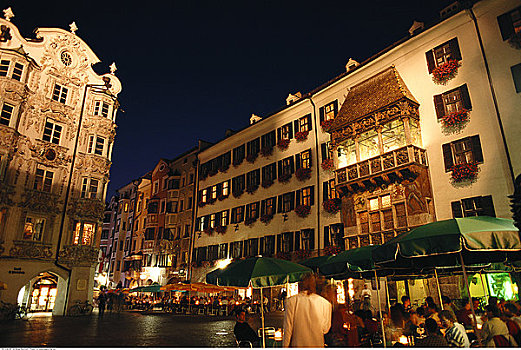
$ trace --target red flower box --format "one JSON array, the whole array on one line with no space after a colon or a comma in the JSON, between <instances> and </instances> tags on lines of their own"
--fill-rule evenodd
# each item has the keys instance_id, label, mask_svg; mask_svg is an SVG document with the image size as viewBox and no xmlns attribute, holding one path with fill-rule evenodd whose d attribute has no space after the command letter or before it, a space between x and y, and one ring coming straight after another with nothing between
<instances>
[{"instance_id":1,"label":"red flower box","mask_svg":"<svg viewBox=\"0 0 521 350\"><path fill-rule=\"evenodd\" d=\"M226 233L227 229L227 226L222 226L220 225L215 227L215 232L216 232L220 234L222 234Z\"/></svg>"},{"instance_id":2,"label":"red flower box","mask_svg":"<svg viewBox=\"0 0 521 350\"><path fill-rule=\"evenodd\" d=\"M279 252L276 254L276 258L286 260L291 260L291 253L287 252Z\"/></svg>"},{"instance_id":3,"label":"red flower box","mask_svg":"<svg viewBox=\"0 0 521 350\"><path fill-rule=\"evenodd\" d=\"M253 153L248 155L247 154L246 159L248 162L253 164L257 158L258 157L258 153Z\"/></svg>"},{"instance_id":4,"label":"red flower box","mask_svg":"<svg viewBox=\"0 0 521 350\"><path fill-rule=\"evenodd\" d=\"M273 152L273 146L268 146L261 148L260 152L262 156L267 157L271 156Z\"/></svg>"},{"instance_id":5,"label":"red flower box","mask_svg":"<svg viewBox=\"0 0 521 350\"><path fill-rule=\"evenodd\" d=\"M239 159L235 159L235 157L233 161L233 166L236 167L243 163L244 158Z\"/></svg>"},{"instance_id":6,"label":"red flower box","mask_svg":"<svg viewBox=\"0 0 521 350\"><path fill-rule=\"evenodd\" d=\"M300 181L304 181L311 178L311 172L312 172L310 168L298 168L295 174L297 179Z\"/></svg>"},{"instance_id":7,"label":"red flower box","mask_svg":"<svg viewBox=\"0 0 521 350\"><path fill-rule=\"evenodd\" d=\"M219 172L218 171L217 169L211 169L208 173L208 174L210 177L215 175Z\"/></svg>"},{"instance_id":8,"label":"red flower box","mask_svg":"<svg viewBox=\"0 0 521 350\"><path fill-rule=\"evenodd\" d=\"M341 208L341 199L337 198L333 198L323 202L323 207L326 212L333 214L335 214L339 212Z\"/></svg>"},{"instance_id":9,"label":"red flower box","mask_svg":"<svg viewBox=\"0 0 521 350\"><path fill-rule=\"evenodd\" d=\"M229 164L224 164L226 165L222 165L219 167L219 171L223 173L225 173L229 168Z\"/></svg>"},{"instance_id":10,"label":"red flower box","mask_svg":"<svg viewBox=\"0 0 521 350\"><path fill-rule=\"evenodd\" d=\"M320 123L321 126L323 130L327 131L328 128L329 130L329 128L333 123L333 119L328 119L330 120L325 120Z\"/></svg>"},{"instance_id":11,"label":"red flower box","mask_svg":"<svg viewBox=\"0 0 521 350\"><path fill-rule=\"evenodd\" d=\"M277 147L282 151L288 149L289 145L291 140L289 139L280 139L277 143Z\"/></svg>"},{"instance_id":12,"label":"red flower box","mask_svg":"<svg viewBox=\"0 0 521 350\"><path fill-rule=\"evenodd\" d=\"M235 198L239 198L244 192L244 189L239 189L241 190L234 190L232 193Z\"/></svg>"},{"instance_id":13,"label":"red flower box","mask_svg":"<svg viewBox=\"0 0 521 350\"><path fill-rule=\"evenodd\" d=\"M228 195L218 194L217 200L218 199L220 201L224 200L224 199L228 198Z\"/></svg>"},{"instance_id":14,"label":"red flower box","mask_svg":"<svg viewBox=\"0 0 521 350\"><path fill-rule=\"evenodd\" d=\"M308 137L309 133L309 131L300 131L295 134L295 140L296 138L297 142L301 142L305 141Z\"/></svg>"},{"instance_id":15,"label":"red flower box","mask_svg":"<svg viewBox=\"0 0 521 350\"><path fill-rule=\"evenodd\" d=\"M203 232L208 235L212 235L212 234L214 230L212 227L208 226L205 228L204 228Z\"/></svg>"},{"instance_id":16,"label":"red flower box","mask_svg":"<svg viewBox=\"0 0 521 350\"><path fill-rule=\"evenodd\" d=\"M251 185L250 185L246 188L246 192L250 194L251 194L255 193L259 186L260 185L253 184Z\"/></svg>"},{"instance_id":17,"label":"red flower box","mask_svg":"<svg viewBox=\"0 0 521 350\"><path fill-rule=\"evenodd\" d=\"M468 122L469 118L469 111L463 108L463 109L457 111L449 114L442 117L441 120L442 123L445 128L449 128L461 126L467 122Z\"/></svg>"},{"instance_id":18,"label":"red flower box","mask_svg":"<svg viewBox=\"0 0 521 350\"><path fill-rule=\"evenodd\" d=\"M334 169L334 163L333 159L324 159L321 164L322 169L326 171L329 171Z\"/></svg>"},{"instance_id":19,"label":"red flower box","mask_svg":"<svg viewBox=\"0 0 521 350\"><path fill-rule=\"evenodd\" d=\"M302 260L308 258L311 254L311 250L301 249L295 251L295 254L298 260Z\"/></svg>"},{"instance_id":20,"label":"red flower box","mask_svg":"<svg viewBox=\"0 0 521 350\"><path fill-rule=\"evenodd\" d=\"M329 245L325 247L324 250L325 255L329 255L328 256L337 254L341 252L341 248L337 246L335 246Z\"/></svg>"},{"instance_id":21,"label":"red flower box","mask_svg":"<svg viewBox=\"0 0 521 350\"><path fill-rule=\"evenodd\" d=\"M273 186L274 181L271 179L267 179L263 180L261 185L262 185L263 188L269 188L272 184Z\"/></svg>"},{"instance_id":22,"label":"red flower box","mask_svg":"<svg viewBox=\"0 0 521 350\"><path fill-rule=\"evenodd\" d=\"M309 205L297 205L294 211L295 211L296 215L302 218L304 218L308 216L310 214L311 208Z\"/></svg>"},{"instance_id":23,"label":"red flower box","mask_svg":"<svg viewBox=\"0 0 521 350\"><path fill-rule=\"evenodd\" d=\"M436 84L445 85L448 81L452 79L457 75L458 69L461 65L458 60L452 59L437 67L433 69L432 73L433 75L432 79Z\"/></svg>"},{"instance_id":24,"label":"red flower box","mask_svg":"<svg viewBox=\"0 0 521 350\"><path fill-rule=\"evenodd\" d=\"M212 198L211 195L209 198L208 196L207 203L207 204L211 204L210 205L215 203L217 199L216 198Z\"/></svg>"},{"instance_id":25,"label":"red flower box","mask_svg":"<svg viewBox=\"0 0 521 350\"><path fill-rule=\"evenodd\" d=\"M265 214L260 217L260 221L265 224L267 224L273 219L274 215L272 214Z\"/></svg>"},{"instance_id":26,"label":"red flower box","mask_svg":"<svg viewBox=\"0 0 521 350\"><path fill-rule=\"evenodd\" d=\"M454 164L451 169L452 172L451 177L453 181L457 182L461 182L467 180L472 180L476 178L479 171L478 163L472 162L468 163Z\"/></svg>"},{"instance_id":27,"label":"red flower box","mask_svg":"<svg viewBox=\"0 0 521 350\"><path fill-rule=\"evenodd\" d=\"M257 220L257 218L247 218L246 220L245 218L244 224L247 226L252 226Z\"/></svg>"},{"instance_id":28,"label":"red flower box","mask_svg":"<svg viewBox=\"0 0 521 350\"><path fill-rule=\"evenodd\" d=\"M290 173L284 173L286 174L282 174L278 177L278 181L282 183L286 183L289 182L292 176L292 174Z\"/></svg>"}]
</instances>

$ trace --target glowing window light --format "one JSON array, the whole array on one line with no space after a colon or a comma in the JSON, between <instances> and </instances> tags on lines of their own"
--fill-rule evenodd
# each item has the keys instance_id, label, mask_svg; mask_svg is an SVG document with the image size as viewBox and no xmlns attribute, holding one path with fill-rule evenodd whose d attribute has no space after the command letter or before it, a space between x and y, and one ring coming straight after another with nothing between
<instances>
[{"instance_id":1,"label":"glowing window light","mask_svg":"<svg viewBox=\"0 0 521 350\"><path fill-rule=\"evenodd\" d=\"M342 281L335 281L336 285L337 303L340 304L345 304L346 302L345 293L345 289L343 284Z\"/></svg>"},{"instance_id":2,"label":"glowing window light","mask_svg":"<svg viewBox=\"0 0 521 350\"><path fill-rule=\"evenodd\" d=\"M288 286L287 291L287 298L288 298L294 295L297 295L299 291L298 290L298 282L294 282L296 283L291 283L286 286Z\"/></svg>"},{"instance_id":3,"label":"glowing window light","mask_svg":"<svg viewBox=\"0 0 521 350\"><path fill-rule=\"evenodd\" d=\"M348 294L351 300L354 298L355 293L353 281L355 280L353 278L349 278L348 281Z\"/></svg>"}]
</instances>

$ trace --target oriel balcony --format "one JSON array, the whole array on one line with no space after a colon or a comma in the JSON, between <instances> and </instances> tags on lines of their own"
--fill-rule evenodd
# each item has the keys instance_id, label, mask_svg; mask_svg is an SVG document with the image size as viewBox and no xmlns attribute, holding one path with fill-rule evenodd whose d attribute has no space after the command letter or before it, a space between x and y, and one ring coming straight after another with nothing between
<instances>
[{"instance_id":1,"label":"oriel balcony","mask_svg":"<svg viewBox=\"0 0 521 350\"><path fill-rule=\"evenodd\" d=\"M357 192L383 185L401 181L405 179L414 178L419 174L419 168L428 166L427 162L426 151L423 149L413 145L408 145L363 161L336 170L336 183L337 187L347 187L348 192Z\"/></svg>"}]
</instances>

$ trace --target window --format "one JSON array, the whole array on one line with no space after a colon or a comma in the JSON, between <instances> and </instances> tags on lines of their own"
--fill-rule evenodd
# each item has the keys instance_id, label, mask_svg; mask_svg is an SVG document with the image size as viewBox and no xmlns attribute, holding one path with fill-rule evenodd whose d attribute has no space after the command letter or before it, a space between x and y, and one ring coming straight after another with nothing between
<instances>
[{"instance_id":1,"label":"window","mask_svg":"<svg viewBox=\"0 0 521 350\"><path fill-rule=\"evenodd\" d=\"M268 133L263 135L262 134L261 140L262 148L269 148L273 147L276 143L275 131L272 131Z\"/></svg>"},{"instance_id":2,"label":"window","mask_svg":"<svg viewBox=\"0 0 521 350\"><path fill-rule=\"evenodd\" d=\"M9 60L0 60L0 76L7 76L9 68L10 62Z\"/></svg>"},{"instance_id":3,"label":"window","mask_svg":"<svg viewBox=\"0 0 521 350\"><path fill-rule=\"evenodd\" d=\"M53 177L54 173L50 171L41 168L37 168L36 171L33 189L40 191L47 192L51 192Z\"/></svg>"},{"instance_id":4,"label":"window","mask_svg":"<svg viewBox=\"0 0 521 350\"><path fill-rule=\"evenodd\" d=\"M226 259L228 256L228 244L226 243L221 243L223 244L219 244L218 257L218 259Z\"/></svg>"},{"instance_id":5,"label":"window","mask_svg":"<svg viewBox=\"0 0 521 350\"><path fill-rule=\"evenodd\" d=\"M314 186L310 186L297 191L296 192L297 200L297 204L299 205L303 205L312 206L314 203Z\"/></svg>"},{"instance_id":6,"label":"window","mask_svg":"<svg viewBox=\"0 0 521 350\"><path fill-rule=\"evenodd\" d=\"M307 150L295 155L296 161L296 169L304 168L306 169L310 169L311 167L311 150Z\"/></svg>"},{"instance_id":7,"label":"window","mask_svg":"<svg viewBox=\"0 0 521 350\"><path fill-rule=\"evenodd\" d=\"M220 224L221 226L225 226L228 225L228 215L229 211L227 210L220 212Z\"/></svg>"},{"instance_id":8,"label":"window","mask_svg":"<svg viewBox=\"0 0 521 350\"><path fill-rule=\"evenodd\" d=\"M334 119L338 111L338 100L335 100L325 105L319 109L320 122L322 122L325 120L330 120Z\"/></svg>"},{"instance_id":9,"label":"window","mask_svg":"<svg viewBox=\"0 0 521 350\"><path fill-rule=\"evenodd\" d=\"M208 189L203 189L201 193L201 200L204 204L205 203L207 202L208 193Z\"/></svg>"},{"instance_id":10,"label":"window","mask_svg":"<svg viewBox=\"0 0 521 350\"><path fill-rule=\"evenodd\" d=\"M11 118L13 114L14 110L14 106L7 103L4 103L0 114L0 124L8 126L10 125Z\"/></svg>"},{"instance_id":11,"label":"window","mask_svg":"<svg viewBox=\"0 0 521 350\"><path fill-rule=\"evenodd\" d=\"M260 139L258 138L247 143L247 155L255 155L259 153L260 149Z\"/></svg>"},{"instance_id":12,"label":"window","mask_svg":"<svg viewBox=\"0 0 521 350\"><path fill-rule=\"evenodd\" d=\"M155 228L151 227L152 228L147 228L145 231L145 240L154 240L155 232Z\"/></svg>"},{"instance_id":13,"label":"window","mask_svg":"<svg viewBox=\"0 0 521 350\"><path fill-rule=\"evenodd\" d=\"M278 173L279 179L281 175L293 174L295 169L294 166L294 158L291 156L282 160L278 161Z\"/></svg>"},{"instance_id":14,"label":"window","mask_svg":"<svg viewBox=\"0 0 521 350\"><path fill-rule=\"evenodd\" d=\"M257 255L258 255L258 242L259 242L258 238L252 238L254 239L249 239L244 241L244 256L247 257L253 257Z\"/></svg>"},{"instance_id":15,"label":"window","mask_svg":"<svg viewBox=\"0 0 521 350\"><path fill-rule=\"evenodd\" d=\"M57 124L53 121L49 119L47 119L45 124L44 131L42 139L45 141L53 143L59 145L62 131L62 126L61 126Z\"/></svg>"},{"instance_id":16,"label":"window","mask_svg":"<svg viewBox=\"0 0 521 350\"><path fill-rule=\"evenodd\" d=\"M407 218L405 208L405 203L391 203L391 198L390 194L385 194L378 197L369 198L366 202L366 210L357 213L359 225L359 233L365 234L371 232L376 232L393 230L394 228L407 227ZM376 244L381 244L377 242L372 242Z\"/></svg>"},{"instance_id":17,"label":"window","mask_svg":"<svg viewBox=\"0 0 521 350\"><path fill-rule=\"evenodd\" d=\"M188 197L187 204L187 210L190 210L192 207L192 203L193 199L192 197Z\"/></svg>"},{"instance_id":18,"label":"window","mask_svg":"<svg viewBox=\"0 0 521 350\"><path fill-rule=\"evenodd\" d=\"M323 182L323 201L325 201L336 198L339 198L338 194L335 188L335 179L331 179L331 180Z\"/></svg>"},{"instance_id":19,"label":"window","mask_svg":"<svg viewBox=\"0 0 521 350\"><path fill-rule=\"evenodd\" d=\"M277 178L276 169L276 163L272 163L262 168L262 181L264 182L268 182L273 181Z\"/></svg>"},{"instance_id":20,"label":"window","mask_svg":"<svg viewBox=\"0 0 521 350\"><path fill-rule=\"evenodd\" d=\"M449 114L459 111L463 109L471 110L472 107L468 90L466 83L458 88L454 89L442 94L434 96L434 102L437 118L439 119Z\"/></svg>"},{"instance_id":21,"label":"window","mask_svg":"<svg viewBox=\"0 0 521 350\"><path fill-rule=\"evenodd\" d=\"M240 192L245 190L245 175L241 175L232 179L232 190L234 193L238 191Z\"/></svg>"},{"instance_id":22,"label":"window","mask_svg":"<svg viewBox=\"0 0 521 350\"><path fill-rule=\"evenodd\" d=\"M232 224L239 223L243 221L244 219L244 206L240 206L232 209Z\"/></svg>"},{"instance_id":23,"label":"window","mask_svg":"<svg viewBox=\"0 0 521 350\"><path fill-rule=\"evenodd\" d=\"M216 214L211 214L210 217L210 226L211 228L215 228L216 226Z\"/></svg>"},{"instance_id":24,"label":"window","mask_svg":"<svg viewBox=\"0 0 521 350\"><path fill-rule=\"evenodd\" d=\"M182 212L184 209L184 199L181 199L179 202L179 212Z\"/></svg>"},{"instance_id":25,"label":"window","mask_svg":"<svg viewBox=\"0 0 521 350\"><path fill-rule=\"evenodd\" d=\"M159 192L159 182L157 179L155 182L154 180L153 189L153 193L155 194Z\"/></svg>"},{"instance_id":26,"label":"window","mask_svg":"<svg viewBox=\"0 0 521 350\"><path fill-rule=\"evenodd\" d=\"M190 174L189 175L189 184L195 183L194 182L194 174L192 173Z\"/></svg>"},{"instance_id":27,"label":"window","mask_svg":"<svg viewBox=\"0 0 521 350\"><path fill-rule=\"evenodd\" d=\"M12 78L18 81L21 81L23 71L24 67L23 65L19 63L15 63L12 75Z\"/></svg>"},{"instance_id":28,"label":"window","mask_svg":"<svg viewBox=\"0 0 521 350\"><path fill-rule=\"evenodd\" d=\"M371 158L380 154L379 147L379 143L378 132L375 130L370 130L366 132L361 133L358 141L358 145L360 157L360 161L362 161Z\"/></svg>"},{"instance_id":29,"label":"window","mask_svg":"<svg viewBox=\"0 0 521 350\"><path fill-rule=\"evenodd\" d=\"M81 198L87 198L96 199L97 197L99 182L97 179L83 178L82 183L81 194Z\"/></svg>"},{"instance_id":30,"label":"window","mask_svg":"<svg viewBox=\"0 0 521 350\"><path fill-rule=\"evenodd\" d=\"M93 153L102 156L103 154L104 149L105 145L105 138L98 136L94 135L90 135L89 138L88 148L87 152L92 154Z\"/></svg>"},{"instance_id":31,"label":"window","mask_svg":"<svg viewBox=\"0 0 521 350\"><path fill-rule=\"evenodd\" d=\"M191 225L189 224L185 224L185 231L183 237L184 238L190 237L189 236L191 232Z\"/></svg>"},{"instance_id":32,"label":"window","mask_svg":"<svg viewBox=\"0 0 521 350\"><path fill-rule=\"evenodd\" d=\"M348 139L341 143L337 148L338 167L341 168L354 164L357 162L356 148L356 144L354 139Z\"/></svg>"},{"instance_id":33,"label":"window","mask_svg":"<svg viewBox=\"0 0 521 350\"><path fill-rule=\"evenodd\" d=\"M513 35L521 32L521 7L519 7L502 15L497 18L502 38L503 41L510 39Z\"/></svg>"},{"instance_id":34,"label":"window","mask_svg":"<svg viewBox=\"0 0 521 350\"><path fill-rule=\"evenodd\" d=\"M295 206L295 192L290 192L279 196L278 199L278 212L280 213L284 213L289 212L293 210Z\"/></svg>"},{"instance_id":35,"label":"window","mask_svg":"<svg viewBox=\"0 0 521 350\"><path fill-rule=\"evenodd\" d=\"M276 197L272 197L267 199L266 199L261 202L261 215L274 215L275 213Z\"/></svg>"},{"instance_id":36,"label":"window","mask_svg":"<svg viewBox=\"0 0 521 350\"><path fill-rule=\"evenodd\" d=\"M286 124L281 127L280 126L277 130L277 134L278 140L285 139L289 139L293 138L293 127L291 122L287 124Z\"/></svg>"},{"instance_id":37,"label":"window","mask_svg":"<svg viewBox=\"0 0 521 350\"><path fill-rule=\"evenodd\" d=\"M246 205L246 219L255 219L259 217L259 202L255 202Z\"/></svg>"},{"instance_id":38,"label":"window","mask_svg":"<svg viewBox=\"0 0 521 350\"><path fill-rule=\"evenodd\" d=\"M166 203L164 199L162 201L161 199L160 206L160 213L165 213L165 209L166 209L165 207ZM126 210L125 211L126 213Z\"/></svg>"},{"instance_id":39,"label":"window","mask_svg":"<svg viewBox=\"0 0 521 350\"><path fill-rule=\"evenodd\" d=\"M260 169L257 169L247 173L246 176L247 183L247 187L258 186L260 183Z\"/></svg>"},{"instance_id":40,"label":"window","mask_svg":"<svg viewBox=\"0 0 521 350\"><path fill-rule=\"evenodd\" d=\"M447 172L452 170L453 165L473 162L482 163L483 161L483 156L480 142L479 135L465 138L446 144L442 145L445 168L446 173Z\"/></svg>"},{"instance_id":41,"label":"window","mask_svg":"<svg viewBox=\"0 0 521 350\"><path fill-rule=\"evenodd\" d=\"M213 261L218 259L218 250L219 246L217 245L210 245L212 246L208 246L208 255L207 259L210 261Z\"/></svg>"},{"instance_id":42,"label":"window","mask_svg":"<svg viewBox=\"0 0 521 350\"><path fill-rule=\"evenodd\" d=\"M426 57L428 68L429 74L437 67L442 65L450 60L458 60L458 61L462 59L457 38L454 38L438 46L433 49L426 52Z\"/></svg>"},{"instance_id":43,"label":"window","mask_svg":"<svg viewBox=\"0 0 521 350\"><path fill-rule=\"evenodd\" d=\"M293 251L293 232L287 232L277 235L278 243L278 252L282 252L287 253Z\"/></svg>"},{"instance_id":44,"label":"window","mask_svg":"<svg viewBox=\"0 0 521 350\"><path fill-rule=\"evenodd\" d=\"M243 242L241 241L237 241L239 242L234 242L230 243L230 250L231 258L238 258L242 257L242 250Z\"/></svg>"},{"instance_id":45,"label":"window","mask_svg":"<svg viewBox=\"0 0 521 350\"><path fill-rule=\"evenodd\" d=\"M516 93L517 93L521 92L521 64L518 64L511 67L511 71L514 83Z\"/></svg>"},{"instance_id":46,"label":"window","mask_svg":"<svg viewBox=\"0 0 521 350\"><path fill-rule=\"evenodd\" d=\"M495 217L495 211L493 203L492 196L488 195L462 199L461 201L457 201L451 202L453 217L456 218L476 216L488 216Z\"/></svg>"},{"instance_id":47,"label":"window","mask_svg":"<svg viewBox=\"0 0 521 350\"><path fill-rule=\"evenodd\" d=\"M216 199L217 197L217 191L218 187L219 186L215 185L211 187L211 197L212 199Z\"/></svg>"},{"instance_id":48,"label":"window","mask_svg":"<svg viewBox=\"0 0 521 350\"><path fill-rule=\"evenodd\" d=\"M108 117L109 111L109 104L104 101L95 101L94 108L94 113L92 114L105 117Z\"/></svg>"},{"instance_id":49,"label":"window","mask_svg":"<svg viewBox=\"0 0 521 350\"><path fill-rule=\"evenodd\" d=\"M94 223L90 223L76 222L75 227L73 239L73 245L92 245L94 236L95 224ZM120 245L120 249L122 251L123 243L121 240Z\"/></svg>"},{"instance_id":50,"label":"window","mask_svg":"<svg viewBox=\"0 0 521 350\"><path fill-rule=\"evenodd\" d=\"M324 227L324 246L328 246L330 245L339 247L343 250L345 249L344 232L344 228L343 224L339 223Z\"/></svg>"},{"instance_id":51,"label":"window","mask_svg":"<svg viewBox=\"0 0 521 350\"><path fill-rule=\"evenodd\" d=\"M66 102L68 91L68 89L58 84L55 84L52 97L53 100L61 103L65 104Z\"/></svg>"},{"instance_id":52,"label":"window","mask_svg":"<svg viewBox=\"0 0 521 350\"><path fill-rule=\"evenodd\" d=\"M328 142L324 142L326 143L321 143L321 154L322 160L330 159L331 157L330 150L329 152Z\"/></svg>"},{"instance_id":53,"label":"window","mask_svg":"<svg viewBox=\"0 0 521 350\"><path fill-rule=\"evenodd\" d=\"M156 200L149 202L148 207L147 209L149 214L157 214L159 209L159 202Z\"/></svg>"},{"instance_id":54,"label":"window","mask_svg":"<svg viewBox=\"0 0 521 350\"><path fill-rule=\"evenodd\" d=\"M225 197L229 195L229 184L230 184L229 180L222 183L222 196L226 196Z\"/></svg>"},{"instance_id":55,"label":"window","mask_svg":"<svg viewBox=\"0 0 521 350\"><path fill-rule=\"evenodd\" d=\"M25 240L38 241L42 241L43 233L45 225L45 219L31 216L27 216L25 221L23 239Z\"/></svg>"},{"instance_id":56,"label":"window","mask_svg":"<svg viewBox=\"0 0 521 350\"><path fill-rule=\"evenodd\" d=\"M391 121L384 124L381 129L382 142L383 148L384 153L406 146L405 130L404 123L402 119L396 119Z\"/></svg>"},{"instance_id":57,"label":"window","mask_svg":"<svg viewBox=\"0 0 521 350\"><path fill-rule=\"evenodd\" d=\"M298 119L298 131L303 132L312 130L311 115L312 114L309 114L305 116Z\"/></svg>"},{"instance_id":58,"label":"window","mask_svg":"<svg viewBox=\"0 0 521 350\"><path fill-rule=\"evenodd\" d=\"M260 239L260 254L266 256L273 256L275 253L275 236L273 235L268 235L270 236L262 237Z\"/></svg>"},{"instance_id":59,"label":"window","mask_svg":"<svg viewBox=\"0 0 521 350\"><path fill-rule=\"evenodd\" d=\"M243 160L245 157L245 146L244 144L236 148L234 148L233 153L233 160L234 164L240 164Z\"/></svg>"},{"instance_id":60,"label":"window","mask_svg":"<svg viewBox=\"0 0 521 350\"><path fill-rule=\"evenodd\" d=\"M315 239L314 234L314 230L312 229L303 229L303 230L295 232L295 250L314 250L314 243Z\"/></svg>"}]
</instances>

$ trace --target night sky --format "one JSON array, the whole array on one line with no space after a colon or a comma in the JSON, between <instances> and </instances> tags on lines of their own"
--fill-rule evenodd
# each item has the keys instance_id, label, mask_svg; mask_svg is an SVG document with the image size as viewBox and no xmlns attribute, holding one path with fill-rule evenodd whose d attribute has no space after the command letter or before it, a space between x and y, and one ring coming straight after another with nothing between
<instances>
[{"instance_id":1,"label":"night sky","mask_svg":"<svg viewBox=\"0 0 521 350\"><path fill-rule=\"evenodd\" d=\"M0 1L1 9L11 6L15 16L12 20L25 37L34 37L33 30L38 27L57 27L69 30L70 22L75 21L79 29L77 33L93 50L102 61L93 67L97 73L106 73L114 60L118 68L116 73L123 85L120 100L124 113L118 113L118 126L111 171L111 179L107 199L118 188L151 170L161 157L172 158L195 146L199 139L215 142L223 138L226 129L240 129L247 125L252 113L265 116L284 106L287 95L299 91L305 93L342 73L350 56L361 62L407 35L414 19L428 23L439 17L438 11L454 1L449 0L427 1L414 0L394 1L208 1L86 1Z\"/></svg>"}]
</instances>

